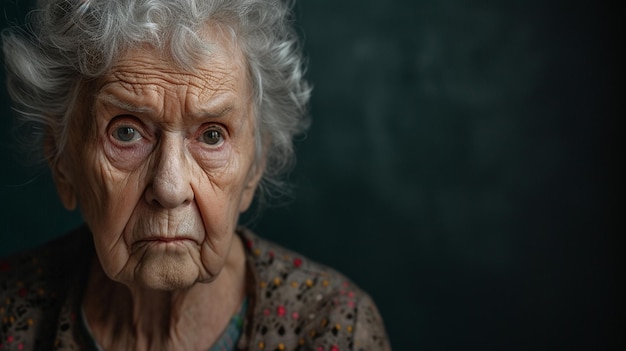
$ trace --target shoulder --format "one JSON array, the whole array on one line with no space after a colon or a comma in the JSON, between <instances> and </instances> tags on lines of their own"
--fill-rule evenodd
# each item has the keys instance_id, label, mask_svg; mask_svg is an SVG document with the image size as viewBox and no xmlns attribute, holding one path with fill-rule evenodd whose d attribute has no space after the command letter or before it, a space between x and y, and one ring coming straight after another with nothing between
<instances>
[{"instance_id":1,"label":"shoulder","mask_svg":"<svg viewBox=\"0 0 626 351\"><path fill-rule=\"evenodd\" d=\"M88 265L87 257L91 251L89 244L89 237L79 229L40 247L4 258L0 259L0 342L7 350L14 346L18 349L31 349L38 346L34 343L45 335L53 339L60 310L71 287L78 278L79 274Z\"/></svg>"},{"instance_id":2,"label":"shoulder","mask_svg":"<svg viewBox=\"0 0 626 351\"><path fill-rule=\"evenodd\" d=\"M83 268L82 264L89 258L93 251L88 230L81 227L36 248L0 259L0 296L5 297L17 287L21 288L17 290L31 292L29 287L44 282L51 283L56 281L62 283L71 278L70 272Z\"/></svg>"},{"instance_id":3,"label":"shoulder","mask_svg":"<svg viewBox=\"0 0 626 351\"><path fill-rule=\"evenodd\" d=\"M354 350L388 350L389 346L381 317L369 295L363 291L342 274L328 267L310 260L301 255L265 240L244 229L241 233L248 251L248 261L255 285L254 289L253 332L250 340L255 348L273 349Z\"/></svg>"}]
</instances>

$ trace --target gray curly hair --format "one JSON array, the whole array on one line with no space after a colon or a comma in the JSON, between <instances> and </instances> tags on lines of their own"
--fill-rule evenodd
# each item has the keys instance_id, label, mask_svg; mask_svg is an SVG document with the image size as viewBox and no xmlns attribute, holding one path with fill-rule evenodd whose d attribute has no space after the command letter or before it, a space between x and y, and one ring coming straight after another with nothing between
<instances>
[{"instance_id":1,"label":"gray curly hair","mask_svg":"<svg viewBox=\"0 0 626 351\"><path fill-rule=\"evenodd\" d=\"M26 30L17 28L5 30L2 34L9 93L14 102L19 119L37 133L31 133L32 147L43 152L44 139L49 132L56 142L54 153L45 156L55 162L67 143L69 119L77 99L86 93L80 89L84 82L102 77L126 50L147 43L167 54L183 68L192 69L199 58L208 53L208 46L198 34L210 22L219 24L228 29L241 48L247 60L248 75L254 92L256 121L256 145L257 161L264 154L266 167L261 184L261 189L282 184L280 177L293 161L293 137L308 127L307 105L311 90L303 76L304 65L297 35L292 26L291 2L270 0L39 0L37 10L31 12Z\"/></svg>"}]
</instances>

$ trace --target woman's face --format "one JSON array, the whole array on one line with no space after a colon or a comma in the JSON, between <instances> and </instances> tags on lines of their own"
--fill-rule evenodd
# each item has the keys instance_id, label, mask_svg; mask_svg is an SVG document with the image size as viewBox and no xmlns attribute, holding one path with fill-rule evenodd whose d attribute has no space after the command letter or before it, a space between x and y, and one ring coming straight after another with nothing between
<instances>
[{"instance_id":1,"label":"woman's face","mask_svg":"<svg viewBox=\"0 0 626 351\"><path fill-rule=\"evenodd\" d=\"M54 168L55 180L62 199L67 207L72 207L73 197L77 199L84 217L93 233L97 254L108 277L126 284L166 290L185 288L197 282L211 281L218 275L229 252L239 214L249 206L262 171L255 163L254 121L252 101L242 52L218 30L209 30L208 37L211 43L211 55L192 72L184 71L151 49L137 49L122 57L98 86L92 112L73 116L67 150Z\"/></svg>"}]
</instances>

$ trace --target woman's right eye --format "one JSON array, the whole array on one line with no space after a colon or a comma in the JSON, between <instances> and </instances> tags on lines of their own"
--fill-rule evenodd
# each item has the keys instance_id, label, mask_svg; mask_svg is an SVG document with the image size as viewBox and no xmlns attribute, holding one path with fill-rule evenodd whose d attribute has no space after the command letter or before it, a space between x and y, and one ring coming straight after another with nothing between
<instances>
[{"instance_id":1,"label":"woman's right eye","mask_svg":"<svg viewBox=\"0 0 626 351\"><path fill-rule=\"evenodd\" d=\"M113 131L112 136L117 140L124 142L130 142L138 140L142 138L141 134L134 128L129 126L120 126Z\"/></svg>"}]
</instances>

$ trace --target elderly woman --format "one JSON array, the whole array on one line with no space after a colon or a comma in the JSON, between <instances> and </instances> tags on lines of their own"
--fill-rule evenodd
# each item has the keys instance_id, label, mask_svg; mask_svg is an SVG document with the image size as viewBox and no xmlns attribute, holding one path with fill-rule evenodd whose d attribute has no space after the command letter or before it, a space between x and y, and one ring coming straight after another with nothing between
<instances>
[{"instance_id":1,"label":"elderly woman","mask_svg":"<svg viewBox=\"0 0 626 351\"><path fill-rule=\"evenodd\" d=\"M306 128L305 108L310 92L302 76L302 59L290 21L289 5L276 0L43 0L32 16L29 30L6 31L3 36L9 90L21 119L38 133L31 133L50 167L62 204L68 209L79 208L87 224L45 246L0 262L0 350L382 350L389 349L381 319L371 299L340 274L266 241L237 224L240 214L247 210L258 190L274 185L290 162L293 136Z\"/></svg>"}]
</instances>

